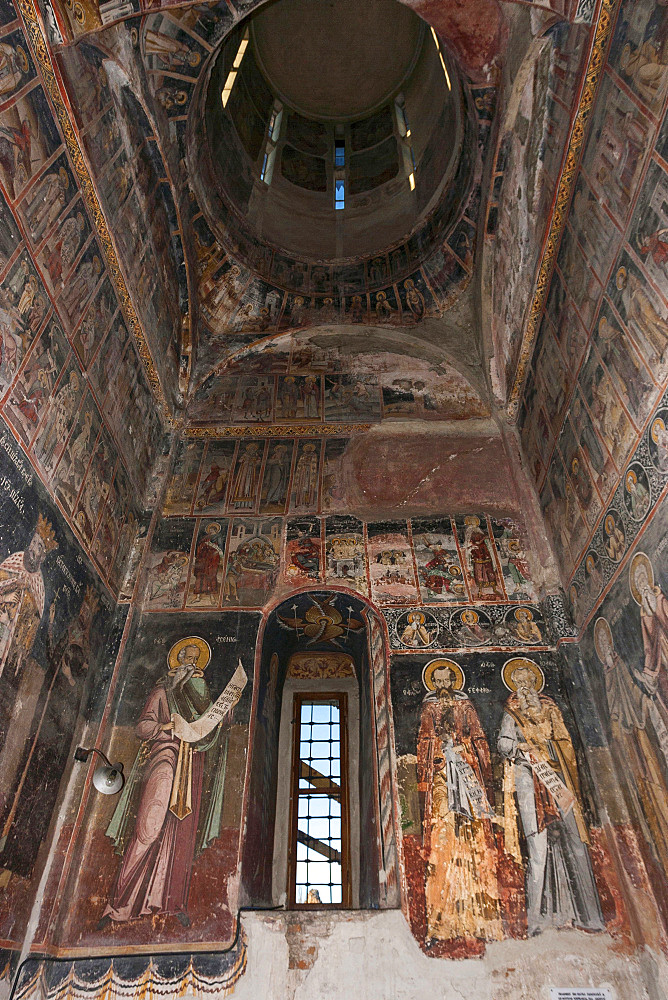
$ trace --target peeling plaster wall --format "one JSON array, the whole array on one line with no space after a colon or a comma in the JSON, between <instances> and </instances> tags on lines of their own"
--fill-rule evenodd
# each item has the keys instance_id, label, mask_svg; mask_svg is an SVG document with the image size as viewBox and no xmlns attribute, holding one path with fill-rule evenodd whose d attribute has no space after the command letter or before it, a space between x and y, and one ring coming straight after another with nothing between
<instances>
[{"instance_id":1,"label":"peeling plaster wall","mask_svg":"<svg viewBox=\"0 0 668 1000\"><path fill-rule=\"evenodd\" d=\"M234 998L248 1000L271 989L271 996L299 1000L319 1000L325 996L334 1000L355 994L363 983L368 1000L410 1000L424 992L444 1000L474 996L487 1000L548 997L550 986L610 987L616 1000L658 1000L665 992L665 981L654 977L643 987L643 965L651 962L614 953L608 938L584 938L572 932L551 932L531 941L494 943L482 959L445 963L431 961L419 952L401 912L378 914L350 914L341 919L333 916L245 914L242 919L248 939L249 957L247 971L234 990Z\"/></svg>"}]
</instances>

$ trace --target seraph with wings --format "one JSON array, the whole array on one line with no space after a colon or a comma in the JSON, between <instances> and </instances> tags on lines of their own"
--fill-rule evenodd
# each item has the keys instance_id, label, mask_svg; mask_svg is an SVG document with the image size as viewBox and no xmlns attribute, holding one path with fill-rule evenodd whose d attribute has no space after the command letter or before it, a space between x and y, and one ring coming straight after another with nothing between
<instances>
[{"instance_id":1,"label":"seraph with wings","mask_svg":"<svg viewBox=\"0 0 668 1000\"><path fill-rule=\"evenodd\" d=\"M305 613L304 618L297 617L297 605L292 605L293 617L287 617L279 614L278 619L283 628L296 631L298 635L302 633L308 640L309 645L318 642L330 642L337 646L341 646L336 640L340 637L364 628L364 623L361 619L353 617L353 607L346 608L348 615L346 619L334 605L336 594L319 600L309 595L312 605Z\"/></svg>"}]
</instances>

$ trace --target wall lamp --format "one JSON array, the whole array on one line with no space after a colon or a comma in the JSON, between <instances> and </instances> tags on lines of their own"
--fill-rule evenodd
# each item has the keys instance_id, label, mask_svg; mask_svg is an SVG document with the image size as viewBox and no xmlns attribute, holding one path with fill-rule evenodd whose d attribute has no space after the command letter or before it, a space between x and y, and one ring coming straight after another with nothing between
<instances>
[{"instance_id":1,"label":"wall lamp","mask_svg":"<svg viewBox=\"0 0 668 1000\"><path fill-rule=\"evenodd\" d=\"M96 748L77 747L74 754L74 759L81 762L86 762L91 754L98 754L102 759L104 763L97 767L93 776L93 783L96 789L103 794L110 795L117 794L123 787L125 781L122 763L111 764L106 755Z\"/></svg>"}]
</instances>

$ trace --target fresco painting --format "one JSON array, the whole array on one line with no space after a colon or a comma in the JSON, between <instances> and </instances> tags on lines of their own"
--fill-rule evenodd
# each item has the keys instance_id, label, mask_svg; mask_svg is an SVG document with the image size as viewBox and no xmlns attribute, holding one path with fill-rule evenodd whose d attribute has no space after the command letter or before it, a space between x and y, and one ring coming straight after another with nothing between
<instances>
[{"instance_id":1,"label":"fresco painting","mask_svg":"<svg viewBox=\"0 0 668 1000\"><path fill-rule=\"evenodd\" d=\"M209 428L214 424L222 428L231 424L241 426L274 421L325 422L375 422L392 417L416 419L465 419L489 414L489 405L482 387L469 381L469 374L464 367L444 362L435 365L414 356L398 345L392 350L383 342L381 364L377 353L367 343L363 352L346 337L346 328L328 325L312 331L307 330L284 334L259 342L243 344L236 354L230 352L232 340L221 341L220 348L228 353L227 359L205 372L198 361L198 375L188 405L188 415L194 425ZM213 397L216 401L215 412L209 404Z\"/></svg>"},{"instance_id":2,"label":"fresco painting","mask_svg":"<svg viewBox=\"0 0 668 1000\"><path fill-rule=\"evenodd\" d=\"M325 577L327 583L343 585L368 597L369 587L367 578L366 559L362 522L350 516L329 516L325 521Z\"/></svg>"},{"instance_id":3,"label":"fresco painting","mask_svg":"<svg viewBox=\"0 0 668 1000\"><path fill-rule=\"evenodd\" d=\"M322 442L316 439L301 441L297 444L291 492L290 509L296 512L309 512L319 508L320 478L320 469Z\"/></svg>"},{"instance_id":4,"label":"fresco painting","mask_svg":"<svg viewBox=\"0 0 668 1000\"><path fill-rule=\"evenodd\" d=\"M282 439L269 444L262 482L260 505L260 512L278 514L285 512L290 492L290 480L295 442L288 439ZM301 459L299 494L299 499L301 507L310 497L313 502L317 496L317 449L312 447L305 453L302 445L297 465ZM297 496L297 489L295 488L295 501ZM295 467L295 480L298 471ZM315 457L315 468L312 466Z\"/></svg>"},{"instance_id":5,"label":"fresco painting","mask_svg":"<svg viewBox=\"0 0 668 1000\"><path fill-rule=\"evenodd\" d=\"M660 553L666 530L665 504L657 513L640 543L632 549L613 585L591 619L582 639L583 656L589 657L600 666L594 677L595 689L614 755L624 763L625 791L633 805L633 820L640 833L639 842L650 872L665 873L668 862L665 809L666 737L666 701L662 676L665 669L662 638L665 633L665 594L667 586ZM651 559L645 550L658 553Z\"/></svg>"},{"instance_id":6,"label":"fresco painting","mask_svg":"<svg viewBox=\"0 0 668 1000\"><path fill-rule=\"evenodd\" d=\"M232 522L229 538L229 544L223 590L223 606L261 606L265 595L273 590L279 571L282 521L277 518L253 520L235 518Z\"/></svg>"},{"instance_id":7,"label":"fresco painting","mask_svg":"<svg viewBox=\"0 0 668 1000\"><path fill-rule=\"evenodd\" d=\"M238 259L219 244L183 181L187 111L210 50L233 23L229 4L135 15L139 6L88 5L79 17L58 0L45 16L51 39L107 26L104 51L89 40L59 52L58 66L73 105L76 127L153 360L137 355L127 301L121 314L104 244L91 221L18 22L0 43L0 279L0 408L0 485L10 526L0 534L0 682L6 739L0 750L0 924L11 941L14 917L27 921L34 897L22 882L39 872L75 737L105 716L101 745L126 768L122 796L83 798L78 851L58 859L60 883L75 902L57 918L57 946L89 953L185 947L190 942L234 950L216 964L227 990L245 969L245 944L235 925L256 642L275 600L305 602L300 591L329 585L366 628L386 903L401 880L413 935L432 958L479 956L488 942L531 937L554 927L615 934L627 918L606 842L586 735L596 728L587 706L570 705L570 674L555 646L571 627L545 598L543 569L520 516L441 504L428 515L383 520L353 504L356 436L368 423L485 419L491 412L483 379L466 375L469 359L444 360L423 343L421 357L346 345L345 337L378 327L393 345L394 328L437 322L468 284L474 267L481 169L494 114L494 88L470 89L477 120L477 173L466 216L420 267L426 229L386 253L336 269L239 244ZM644 0L623 4L543 322L523 404L522 435L569 593L606 739L627 768L635 828L647 871L666 875L665 785L646 776L665 773L667 709L663 689L667 581L662 576L663 508L654 513L668 479L667 308L663 292L663 153L652 160L638 201L636 195L665 98L663 14ZM549 28L520 94L511 139L500 130L487 235L508 251L495 275L504 325L495 331L497 390L510 387L540 239L530 226L553 197L587 34L564 23ZM169 450L153 391L184 407ZM392 825L393 753L397 756L401 830ZM150 983L186 981L155 962ZM307 338L294 332L314 324L330 333ZM75 826L71 809L64 818L63 843ZM9 710L17 697L27 709L18 719ZM197 307L206 333L197 345ZM631 213L628 242L615 261ZM191 225L195 253L183 247Z\"/></svg>"},{"instance_id":8,"label":"fresco painting","mask_svg":"<svg viewBox=\"0 0 668 1000\"><path fill-rule=\"evenodd\" d=\"M325 565L328 581L369 596L369 582L372 600L379 605L495 603L509 612L510 626L494 619L498 635L522 644L521 631L531 634L531 615L514 619L509 602L535 605L538 594L529 560L525 529L516 519L490 519L488 529L485 515L472 515L453 521L446 517L363 522L342 514L328 517L303 516L269 517L276 509L262 501L258 520L240 519L240 539L249 524L264 525L259 534L269 536L283 570L283 582L319 580ZM230 517L173 518L168 505L154 535L145 608L158 610L182 605L182 588L189 579L188 607L193 611L223 606L234 592L237 528L227 539L226 526ZM470 537L468 550L485 558L484 565L495 569L477 576L485 586L475 583L475 559L471 556L470 576L463 569L456 536L459 521L472 533L474 520L485 526L483 537ZM267 577L267 600L274 587L284 586L273 571ZM229 585L222 597L219 584L226 557ZM298 452L311 461L310 439L299 442ZM269 456L276 448L283 463L284 442L269 442ZM234 603L255 608L255 596L249 605L237 592ZM293 496L300 463L297 457L293 474ZM320 538L326 538L326 558L323 564ZM201 577L210 581L204 590L195 582ZM273 564L274 557L266 550L267 561ZM527 642L544 642L540 635ZM190 547L195 527L197 542ZM271 466L267 460L264 481ZM169 587L165 573L174 584Z\"/></svg>"},{"instance_id":9,"label":"fresco painting","mask_svg":"<svg viewBox=\"0 0 668 1000\"><path fill-rule=\"evenodd\" d=\"M293 586L299 586L321 582L323 567L321 525L320 519L312 517L304 518L291 518L287 521L284 562L284 575L286 582Z\"/></svg>"},{"instance_id":10,"label":"fresco painting","mask_svg":"<svg viewBox=\"0 0 668 1000\"><path fill-rule=\"evenodd\" d=\"M533 468L580 642L580 677L591 686L603 724L602 742L608 741L630 809L620 838L641 861L640 879L657 885L665 880L665 820L660 803L665 796L664 722L659 680L661 668L647 666L660 644L663 546L665 531L664 493L665 487L664 436L668 338L664 242L666 221L665 16L663 5L626 2L621 3L608 61L576 185L566 233L548 296L540 334L541 346L525 389L522 438ZM561 373L545 343L549 335L555 335L572 376ZM546 412L551 434L537 430L536 414ZM661 887L659 906L667 903Z\"/></svg>"},{"instance_id":11,"label":"fresco painting","mask_svg":"<svg viewBox=\"0 0 668 1000\"><path fill-rule=\"evenodd\" d=\"M503 599L504 593L501 575L494 544L488 526L486 518L475 515L456 518L457 535L463 558L463 564L469 592L474 600L487 600Z\"/></svg>"},{"instance_id":12,"label":"fresco painting","mask_svg":"<svg viewBox=\"0 0 668 1000\"><path fill-rule=\"evenodd\" d=\"M184 258L177 214L169 183L160 180L170 176L155 140L150 122L127 77L116 62L106 59L94 46L88 45L70 61L69 51L64 54L63 65L67 77L78 80L72 87L80 91L93 82L92 92L87 90L85 103L79 106L82 140L97 176L101 197L110 221L116 226L118 248L133 288L144 328L150 331L149 337L164 383L166 374L174 366L176 345L180 337L181 309L188 310L188 293L182 265ZM141 229L130 222L140 218L150 219L150 224Z\"/></svg>"},{"instance_id":13,"label":"fresco painting","mask_svg":"<svg viewBox=\"0 0 668 1000\"><path fill-rule=\"evenodd\" d=\"M88 896L85 912L68 931L91 943L104 937L122 941L129 931L147 941L186 939L188 926L198 927L208 939L213 931L221 944L234 938L234 901L228 894L238 849L253 673L253 642L260 621L257 614L226 612L214 616L200 616L191 630L187 617L151 616L139 622L124 678L124 689L112 721L112 755L125 761L128 777L123 795L106 805L98 799L96 823L90 827L88 848L105 860L96 871L82 869L76 876L76 895ZM161 816L148 843L141 833L146 813ZM223 695L226 699L220 716L208 721L207 709ZM178 717L179 733L167 732L162 723ZM160 777L159 759L172 775L167 785ZM187 777L177 761L186 754L189 761Z\"/></svg>"},{"instance_id":14,"label":"fresco painting","mask_svg":"<svg viewBox=\"0 0 668 1000\"><path fill-rule=\"evenodd\" d=\"M187 603L190 606L217 607L224 573L225 546L227 533L227 522L222 520L205 520L200 522L199 532L194 543L194 551Z\"/></svg>"},{"instance_id":15,"label":"fresco painting","mask_svg":"<svg viewBox=\"0 0 668 1000\"><path fill-rule=\"evenodd\" d=\"M184 605L194 526L195 522L188 519L170 519L162 522L153 538L147 575L146 600L148 607L176 608Z\"/></svg>"},{"instance_id":16,"label":"fresco painting","mask_svg":"<svg viewBox=\"0 0 668 1000\"><path fill-rule=\"evenodd\" d=\"M0 750L0 773L2 777L0 856L0 920L5 938L13 933L12 928L28 917L31 904L30 878L42 863L48 831L61 780L68 767L81 707L93 714L100 709L91 683L104 684L116 655L118 636L114 637L115 601L82 551L62 514L47 493L6 426L0 430L2 508L12 515L3 523L0 580L2 607L2 633L0 637L2 746ZM19 714L12 709L18 698L23 706Z\"/></svg>"},{"instance_id":17,"label":"fresco painting","mask_svg":"<svg viewBox=\"0 0 668 1000\"><path fill-rule=\"evenodd\" d=\"M398 530L396 524L376 522L367 525L367 552L372 595L374 602L380 605L387 603L398 604L403 603L410 604L415 602L417 594L411 547L406 533Z\"/></svg>"},{"instance_id":18,"label":"fresco painting","mask_svg":"<svg viewBox=\"0 0 668 1000\"><path fill-rule=\"evenodd\" d=\"M218 514L224 511L229 478L235 447L234 442L219 442L208 445L201 469L199 473L199 482L195 502L195 513L209 514Z\"/></svg>"},{"instance_id":19,"label":"fresco painting","mask_svg":"<svg viewBox=\"0 0 668 1000\"><path fill-rule=\"evenodd\" d=\"M491 653L483 659L464 654L451 658L416 653L393 661L391 681L402 810L403 843L413 932L427 954L455 956L475 953L488 941L539 934L548 927L574 924L594 933L607 926L592 863L592 845L598 824L592 803L586 798L576 762L580 746L553 655L543 654L540 659ZM458 870L456 896L447 872ZM562 864L578 876L569 882ZM538 762L554 760L549 772ZM521 743L532 748L528 755L517 747ZM536 802L542 803L536 830ZM544 877L549 868L555 878Z\"/></svg>"},{"instance_id":20,"label":"fresco painting","mask_svg":"<svg viewBox=\"0 0 668 1000\"><path fill-rule=\"evenodd\" d=\"M454 532L450 520L444 518L429 520L412 519L412 536L421 594L425 603L436 601L448 602L466 600L467 594Z\"/></svg>"}]
</instances>

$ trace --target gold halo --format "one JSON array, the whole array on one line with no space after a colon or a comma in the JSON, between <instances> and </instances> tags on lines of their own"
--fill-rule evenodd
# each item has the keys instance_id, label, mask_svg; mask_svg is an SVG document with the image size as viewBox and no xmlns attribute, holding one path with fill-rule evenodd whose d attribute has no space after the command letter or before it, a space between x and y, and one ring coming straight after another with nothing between
<instances>
[{"instance_id":1,"label":"gold halo","mask_svg":"<svg viewBox=\"0 0 668 1000\"><path fill-rule=\"evenodd\" d=\"M637 483L637 476L634 470L630 469L627 473L625 479L625 484L627 489L630 493L629 484L630 482L634 484Z\"/></svg>"},{"instance_id":2,"label":"gold halo","mask_svg":"<svg viewBox=\"0 0 668 1000\"><path fill-rule=\"evenodd\" d=\"M464 518L465 525L479 527L480 525L480 518L473 515L469 515Z\"/></svg>"},{"instance_id":3,"label":"gold halo","mask_svg":"<svg viewBox=\"0 0 668 1000\"><path fill-rule=\"evenodd\" d=\"M594 643L597 655L599 659L603 664L604 658L601 652L600 645L601 637L604 632L608 635L611 647L613 644L613 639L610 625L605 617L599 617L596 622L594 628Z\"/></svg>"},{"instance_id":4,"label":"gold halo","mask_svg":"<svg viewBox=\"0 0 668 1000\"><path fill-rule=\"evenodd\" d=\"M608 535L611 535L613 530L616 526L615 520L612 514L607 514L604 523L605 530Z\"/></svg>"},{"instance_id":5,"label":"gold halo","mask_svg":"<svg viewBox=\"0 0 668 1000\"><path fill-rule=\"evenodd\" d=\"M625 288L627 281L627 269L623 266L618 269L615 282L617 289L621 290Z\"/></svg>"},{"instance_id":6,"label":"gold halo","mask_svg":"<svg viewBox=\"0 0 668 1000\"><path fill-rule=\"evenodd\" d=\"M211 649L207 641L200 637L196 636L189 636L175 642L168 653L168 664L170 669L175 669L180 665L177 658L180 651L186 646L190 645L197 646L202 654L205 656L205 663L198 659L197 668L204 671L211 658Z\"/></svg>"},{"instance_id":7,"label":"gold halo","mask_svg":"<svg viewBox=\"0 0 668 1000\"><path fill-rule=\"evenodd\" d=\"M479 619L479 615L475 610L471 609L466 609L461 612L460 617L461 621L468 625L470 620L472 624L478 623Z\"/></svg>"},{"instance_id":8,"label":"gold halo","mask_svg":"<svg viewBox=\"0 0 668 1000\"><path fill-rule=\"evenodd\" d=\"M659 427L664 430L666 429L664 421L661 417L657 417L652 423L651 428L651 436L653 441L657 443L658 434L657 432Z\"/></svg>"},{"instance_id":9,"label":"gold halo","mask_svg":"<svg viewBox=\"0 0 668 1000\"><path fill-rule=\"evenodd\" d=\"M416 618L420 626L424 624L426 619L424 614L421 612L409 612L407 616L407 621L410 625Z\"/></svg>"},{"instance_id":10,"label":"gold halo","mask_svg":"<svg viewBox=\"0 0 668 1000\"><path fill-rule=\"evenodd\" d=\"M529 621L533 621L532 610L522 607L515 610L514 615L515 619L518 621L524 620Z\"/></svg>"},{"instance_id":11,"label":"gold halo","mask_svg":"<svg viewBox=\"0 0 668 1000\"><path fill-rule=\"evenodd\" d=\"M647 555L643 552L637 552L632 559L629 570L629 589L634 599L638 605L642 605L642 597L635 583L635 573L639 565L645 565L650 583L651 588L654 586L654 575L652 563Z\"/></svg>"},{"instance_id":12,"label":"gold halo","mask_svg":"<svg viewBox=\"0 0 668 1000\"><path fill-rule=\"evenodd\" d=\"M451 659L443 658L438 658L427 663L423 670L422 677L423 683L426 689L432 691L436 689L432 679L435 670L445 667L449 668L455 676L453 690L462 690L465 683L465 676L462 667Z\"/></svg>"},{"instance_id":13,"label":"gold halo","mask_svg":"<svg viewBox=\"0 0 668 1000\"><path fill-rule=\"evenodd\" d=\"M595 566L595 559L593 554L589 553L586 558L585 563L585 570L590 573Z\"/></svg>"},{"instance_id":14,"label":"gold halo","mask_svg":"<svg viewBox=\"0 0 668 1000\"><path fill-rule=\"evenodd\" d=\"M545 679L544 674L540 666L532 660L522 657L515 657L507 660L502 669L502 679L505 686L509 691L516 692L516 686L512 681L512 675L514 671L520 667L527 667L533 674L535 679L534 688L539 693L543 690L545 683Z\"/></svg>"},{"instance_id":15,"label":"gold halo","mask_svg":"<svg viewBox=\"0 0 668 1000\"><path fill-rule=\"evenodd\" d=\"M221 529L221 525L217 522L213 521L215 522L211 522L206 526L205 531L206 534L215 534L219 533Z\"/></svg>"}]
</instances>

